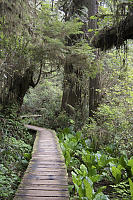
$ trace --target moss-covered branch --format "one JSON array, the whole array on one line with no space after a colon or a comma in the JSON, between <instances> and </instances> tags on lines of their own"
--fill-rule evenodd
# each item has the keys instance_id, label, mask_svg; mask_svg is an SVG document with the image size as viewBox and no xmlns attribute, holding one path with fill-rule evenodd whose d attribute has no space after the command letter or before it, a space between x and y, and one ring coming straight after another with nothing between
<instances>
[{"instance_id":1,"label":"moss-covered branch","mask_svg":"<svg viewBox=\"0 0 133 200\"><path fill-rule=\"evenodd\" d=\"M114 46L118 47L122 45L127 39L133 39L133 14L129 14L124 20L120 21L120 23L114 26L110 27L105 27L101 30L93 37L91 42L94 47L99 48L102 50L106 50L112 48Z\"/></svg>"}]
</instances>

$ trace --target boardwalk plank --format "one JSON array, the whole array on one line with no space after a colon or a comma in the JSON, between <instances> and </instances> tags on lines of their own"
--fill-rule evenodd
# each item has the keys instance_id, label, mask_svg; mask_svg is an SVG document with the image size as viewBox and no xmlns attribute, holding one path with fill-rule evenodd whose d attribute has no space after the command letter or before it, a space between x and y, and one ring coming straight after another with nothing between
<instances>
[{"instance_id":1,"label":"boardwalk plank","mask_svg":"<svg viewBox=\"0 0 133 200\"><path fill-rule=\"evenodd\" d=\"M41 190L54 191L68 191L68 187L67 186L59 185L46 185L42 184L44 185L39 185L39 189L38 189L38 185L23 185L22 187L22 184L19 188L19 189L28 190L33 190L31 189L37 190Z\"/></svg>"},{"instance_id":2,"label":"boardwalk plank","mask_svg":"<svg viewBox=\"0 0 133 200\"><path fill-rule=\"evenodd\" d=\"M65 171L52 171L48 170L50 171L40 171L42 172L38 171L34 171L30 172L31 171L26 171L25 174L30 174L34 175L35 174L37 176L41 175L40 176L52 175L53 177L53 175L56 176L65 176L66 172L65 174Z\"/></svg>"},{"instance_id":3,"label":"boardwalk plank","mask_svg":"<svg viewBox=\"0 0 133 200\"><path fill-rule=\"evenodd\" d=\"M42 175L30 174L28 173L26 177L25 175L25 179L31 179L44 180L59 180L57 179L61 180L59 179L63 180L67 180L64 178L64 175L57 175L59 176L55 175L50 175L52 174L48 175Z\"/></svg>"},{"instance_id":4,"label":"boardwalk plank","mask_svg":"<svg viewBox=\"0 0 133 200\"><path fill-rule=\"evenodd\" d=\"M22 182L22 184L26 184L24 185L28 184L32 184L35 185L33 184L37 185L35 184L40 185L38 184L42 185L44 184L47 185L67 185L68 184L66 180L43 180L29 179L24 179Z\"/></svg>"},{"instance_id":5,"label":"boardwalk plank","mask_svg":"<svg viewBox=\"0 0 133 200\"><path fill-rule=\"evenodd\" d=\"M63 191L57 190L59 191L55 190L51 191L45 190L33 190L35 189L31 190L32 189L26 190L22 190L20 189L18 194L15 195L20 196L24 196L22 195L35 197L39 196L40 197L54 197L52 196L57 197L68 197L69 195L68 191Z\"/></svg>"},{"instance_id":6,"label":"boardwalk plank","mask_svg":"<svg viewBox=\"0 0 133 200\"><path fill-rule=\"evenodd\" d=\"M59 172L57 171L64 172L66 175L66 171L65 168L59 169L61 168L50 168L44 167L46 168L42 167L44 168L35 168L37 169L29 168L28 167L27 172L34 172L32 173L37 172L41 172L39 173L44 172L50 171L53 172Z\"/></svg>"},{"instance_id":7,"label":"boardwalk plank","mask_svg":"<svg viewBox=\"0 0 133 200\"><path fill-rule=\"evenodd\" d=\"M68 200L68 197L45 197L42 199L42 197L30 197L26 196L28 197L23 196L19 197L21 196L17 196L16 195L15 200L43 200L43 199L46 200Z\"/></svg>"}]
</instances>

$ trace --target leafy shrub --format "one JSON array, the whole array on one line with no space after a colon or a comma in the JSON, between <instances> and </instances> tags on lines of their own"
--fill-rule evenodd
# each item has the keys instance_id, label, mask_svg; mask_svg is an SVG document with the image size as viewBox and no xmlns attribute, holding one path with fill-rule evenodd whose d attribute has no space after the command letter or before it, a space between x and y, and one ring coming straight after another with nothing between
<instances>
[{"instance_id":1,"label":"leafy shrub","mask_svg":"<svg viewBox=\"0 0 133 200\"><path fill-rule=\"evenodd\" d=\"M60 112L56 118L54 119L55 127L62 130L62 129L66 129L65 128L70 126L71 124L71 120L65 111L61 111L63 112Z\"/></svg>"},{"instance_id":2,"label":"leafy shrub","mask_svg":"<svg viewBox=\"0 0 133 200\"><path fill-rule=\"evenodd\" d=\"M132 143L133 137L132 133L133 127L131 121L131 112L127 113L127 109L120 106L118 107L114 104L102 104L98 109L98 110L95 114L95 120L90 118L91 122L91 123L85 125L83 129L83 132L90 137L97 149L101 146L102 149L105 144L107 149L107 144L111 147L115 148L116 152L114 151L116 153L125 152L127 153L129 157L133 154Z\"/></svg>"}]
</instances>

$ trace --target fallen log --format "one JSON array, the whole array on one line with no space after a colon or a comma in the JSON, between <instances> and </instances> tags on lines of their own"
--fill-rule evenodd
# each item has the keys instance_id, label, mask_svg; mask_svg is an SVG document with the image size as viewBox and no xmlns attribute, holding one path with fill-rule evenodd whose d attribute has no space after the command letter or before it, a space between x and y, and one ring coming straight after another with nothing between
<instances>
[{"instance_id":1,"label":"fallen log","mask_svg":"<svg viewBox=\"0 0 133 200\"><path fill-rule=\"evenodd\" d=\"M42 115L24 115L19 117L22 119L25 118L32 118L30 117L34 118L38 117L42 117Z\"/></svg>"}]
</instances>

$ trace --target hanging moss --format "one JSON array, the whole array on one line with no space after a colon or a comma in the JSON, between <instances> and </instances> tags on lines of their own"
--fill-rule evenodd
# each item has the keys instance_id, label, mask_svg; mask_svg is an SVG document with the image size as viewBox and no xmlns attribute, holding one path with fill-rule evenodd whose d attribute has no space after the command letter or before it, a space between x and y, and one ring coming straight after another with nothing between
<instances>
[{"instance_id":1,"label":"hanging moss","mask_svg":"<svg viewBox=\"0 0 133 200\"><path fill-rule=\"evenodd\" d=\"M110 49L114 46L118 47L117 48L124 44L124 40L125 41L128 39L133 39L133 15L131 14L124 18L126 19L120 21L119 24L111 27L105 27L101 30L93 37L91 42L94 47L99 48L102 50L105 50Z\"/></svg>"},{"instance_id":2,"label":"hanging moss","mask_svg":"<svg viewBox=\"0 0 133 200\"><path fill-rule=\"evenodd\" d=\"M94 47L99 48L102 50L105 50L110 49L115 46L116 47L118 48L124 44L126 40L131 39L133 39L133 3L131 2L122 2L122 3L118 0L113 0L113 6L112 10L114 10L113 16L114 14L113 26L109 27L107 26L105 27L101 30L93 37L91 42Z\"/></svg>"}]
</instances>

